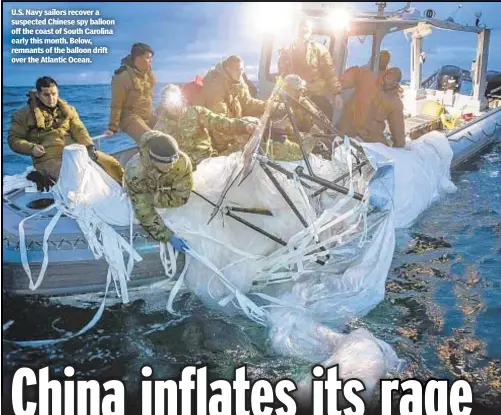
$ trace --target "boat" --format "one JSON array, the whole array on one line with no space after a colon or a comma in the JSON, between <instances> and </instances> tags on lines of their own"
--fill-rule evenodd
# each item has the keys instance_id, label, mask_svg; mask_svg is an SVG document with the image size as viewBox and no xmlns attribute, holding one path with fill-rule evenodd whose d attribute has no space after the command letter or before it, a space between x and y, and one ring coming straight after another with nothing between
<instances>
[{"instance_id":1,"label":"boat","mask_svg":"<svg viewBox=\"0 0 501 415\"><path fill-rule=\"evenodd\" d=\"M25 242L28 259L32 274L37 275L40 271L44 254L42 249L44 233L53 216L53 212L39 213L54 201L50 192L27 191L23 188L15 188L3 194L3 241L2 286L5 293L16 295L64 296L100 292L104 291L108 264L104 259L96 260L88 245L86 240L75 220L64 215L60 218L48 240L49 252L49 264L42 284L33 292L29 287L29 281L21 261L19 230L19 223L33 215L38 215L25 222L24 226L26 238ZM128 285L130 289L152 284L165 280L164 269L159 259L159 245L139 224L133 227L133 247L144 259L135 265L133 277ZM113 154L123 166L139 149L135 146ZM129 240L130 230L128 226L114 228L124 239ZM177 267L182 270L184 264L184 255L179 255Z\"/></svg>"},{"instance_id":2,"label":"boat","mask_svg":"<svg viewBox=\"0 0 501 415\"><path fill-rule=\"evenodd\" d=\"M412 139L418 139L436 130L445 132L453 152L452 169L456 169L464 162L479 154L501 138L501 109L492 103L500 101L485 95L490 29L483 26L466 26L449 21L420 16L410 12L410 6L396 12L386 12L380 2L378 12L352 15L347 20L335 3L313 3L304 3L303 12L309 15L314 22L314 35L326 37L339 74L345 69L348 39L369 35L373 37L370 65L373 69L377 67L381 42L385 36L404 31L412 36L411 82L403 98L408 116L406 123L407 132ZM49 238L49 264L44 281L36 290L32 290L21 260L19 230L19 223L38 213L40 214L24 223L28 260L33 273L39 273L44 255L42 247L44 232L52 217L51 213L40 213L42 209L52 202L50 193L28 191L24 188L17 188L3 194L3 240L2 287L4 293L15 296L42 296L55 297L94 293L100 293L104 291L108 265L104 259L96 260L76 222L63 214ZM431 34L431 28L468 32L478 36L478 45L476 59L476 69L473 75L473 95L465 95L453 89L432 88L431 77L422 82L421 48L424 35ZM159 245L138 224L133 227L134 247L144 260L136 264L129 285L130 289L148 287L165 281L164 269L159 258ZM271 72L271 62L276 52L274 45L275 35L267 34L262 47L259 74L258 97L265 99L269 97L277 79L277 74ZM124 165L138 150L135 146L112 154ZM432 115L422 114L429 102L440 104L446 113ZM130 231L128 227L114 229L127 240ZM179 274L183 268L185 257L180 253L177 268ZM165 287L168 292L173 285L169 281ZM425 11L426 16L433 15L432 11ZM434 76L438 80L441 74L437 72ZM457 72L462 78L464 71ZM330 25L334 18L336 25ZM448 116L455 118L451 121Z\"/></svg>"},{"instance_id":3,"label":"boat","mask_svg":"<svg viewBox=\"0 0 501 415\"><path fill-rule=\"evenodd\" d=\"M369 65L374 71L378 66L381 44L386 37L404 34L411 37L410 85L404 88L404 105L406 132L414 141L433 131L445 132L453 151L452 169L458 168L461 164L482 152L501 138L501 112L499 107L501 92L499 88L499 71L487 71L489 51L490 29L483 25L465 25L457 23L451 18L442 20L435 18L436 12L431 9L420 12L411 6L411 1L402 9L392 12L385 11L386 3L379 2L377 12L356 13L335 2L302 2L300 13L308 17L313 25L312 38L322 43L329 49L339 76L346 70L349 45L362 37L366 43L368 37L372 39ZM473 74L454 65L445 65L423 80L423 56L422 45L425 37L431 35L434 29L470 33L478 38ZM278 77L276 63L283 38L273 31L273 27L279 26L274 16L270 29L265 34L261 50L259 73L259 98L266 99ZM445 113L429 115L425 110L428 103L438 103ZM461 89L461 83L471 82L473 89L471 96ZM342 114L336 113L332 119L334 126ZM452 81L452 88L444 88L444 81ZM342 91L343 98L349 97L350 91ZM281 5L281 15L291 15L284 11Z\"/></svg>"}]
</instances>

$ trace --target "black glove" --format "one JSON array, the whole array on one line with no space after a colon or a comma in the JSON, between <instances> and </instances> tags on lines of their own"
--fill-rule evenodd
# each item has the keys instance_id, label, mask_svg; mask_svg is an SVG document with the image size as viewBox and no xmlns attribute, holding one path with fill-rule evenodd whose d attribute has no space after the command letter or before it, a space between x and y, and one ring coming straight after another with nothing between
<instances>
[{"instance_id":1,"label":"black glove","mask_svg":"<svg viewBox=\"0 0 501 415\"><path fill-rule=\"evenodd\" d=\"M55 185L55 181L49 177L42 174L38 171L37 172L36 170L31 172L26 176L28 180L32 181L32 182L36 183L38 192L39 191L49 191L52 186Z\"/></svg>"},{"instance_id":2,"label":"black glove","mask_svg":"<svg viewBox=\"0 0 501 415\"><path fill-rule=\"evenodd\" d=\"M92 160L95 162L97 162L98 158L96 147L94 145L90 145L86 147L88 152L88 154L91 160Z\"/></svg>"}]
</instances>

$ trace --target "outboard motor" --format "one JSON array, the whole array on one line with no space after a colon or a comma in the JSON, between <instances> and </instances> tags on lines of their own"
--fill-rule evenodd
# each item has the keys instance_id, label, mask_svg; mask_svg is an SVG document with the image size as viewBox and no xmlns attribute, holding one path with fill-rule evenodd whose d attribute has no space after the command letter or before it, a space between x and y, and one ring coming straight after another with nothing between
<instances>
[{"instance_id":1,"label":"outboard motor","mask_svg":"<svg viewBox=\"0 0 501 415\"><path fill-rule=\"evenodd\" d=\"M439 73L437 82L438 84L436 89L445 91L453 89L454 93L459 92L461 85L463 77L463 71L459 67L452 65L447 65L442 67Z\"/></svg>"},{"instance_id":2,"label":"outboard motor","mask_svg":"<svg viewBox=\"0 0 501 415\"><path fill-rule=\"evenodd\" d=\"M501 96L501 90L497 89L501 87L501 72L495 71L488 71L486 75L486 90L485 95L486 97L490 97L492 93L497 96ZM495 91L494 93L492 92Z\"/></svg>"}]
</instances>

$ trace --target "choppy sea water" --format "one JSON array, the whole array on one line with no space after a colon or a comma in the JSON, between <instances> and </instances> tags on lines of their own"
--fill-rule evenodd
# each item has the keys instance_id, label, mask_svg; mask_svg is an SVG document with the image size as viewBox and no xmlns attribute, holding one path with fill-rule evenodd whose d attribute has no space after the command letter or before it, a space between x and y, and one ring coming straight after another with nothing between
<instances>
[{"instance_id":1,"label":"choppy sea water","mask_svg":"<svg viewBox=\"0 0 501 415\"><path fill-rule=\"evenodd\" d=\"M410 229L398 232L397 247L386 285L386 298L370 314L346 327L347 332L357 327L364 327L393 346L399 356L409 362L404 376L425 380L432 378L471 380L477 400L491 405L500 402L501 387L501 145L496 145L452 175L458 190L427 210ZM26 349L10 344L5 339L30 340L61 336L67 332L79 330L92 318L97 308L85 309L52 303L46 300L18 299L2 295L2 325L6 324L3 345L3 397L10 399L12 377L17 368L24 366L38 369L49 365L58 375L68 364L76 368L76 376L95 379L122 379L131 393L137 391L141 366L148 364L154 367L155 377L165 379L177 376L185 365L200 363L208 365L210 378L233 378L234 368L246 363L248 376L253 379L297 378L311 369L306 362L274 355L269 349L265 330L245 319L207 310L195 297L183 296L175 308L185 310L182 318L169 315L162 307L152 307L145 299L106 308L97 326L83 335L63 343L36 349ZM59 94L77 108L91 135L101 134L106 128L110 92L108 86L61 86ZM4 88L3 174L21 173L30 164L29 158L12 153L6 142L11 113L26 102L27 88ZM100 145L104 151L110 152L134 144L129 137L118 135Z\"/></svg>"}]
</instances>

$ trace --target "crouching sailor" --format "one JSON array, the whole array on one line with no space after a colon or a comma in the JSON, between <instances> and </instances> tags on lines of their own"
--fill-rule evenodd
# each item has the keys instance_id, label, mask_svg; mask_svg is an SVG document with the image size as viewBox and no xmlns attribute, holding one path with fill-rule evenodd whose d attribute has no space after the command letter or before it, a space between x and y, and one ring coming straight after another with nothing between
<instances>
[{"instance_id":1,"label":"crouching sailor","mask_svg":"<svg viewBox=\"0 0 501 415\"><path fill-rule=\"evenodd\" d=\"M357 103L357 105L349 107L350 111L345 112L339 123L339 129L343 135L347 135L354 138L358 137L365 142L378 142L388 145L390 144L385 136L386 123L391 134L391 143L393 147L404 148L406 143L405 134L404 109L403 103L400 97L402 90L399 84L403 75L398 67L392 67L378 75L376 79L377 85L374 90L370 92L364 91L365 96L365 100ZM359 76L351 85L356 87L361 81ZM355 111L351 111L354 107Z\"/></svg>"},{"instance_id":2,"label":"crouching sailor","mask_svg":"<svg viewBox=\"0 0 501 415\"><path fill-rule=\"evenodd\" d=\"M167 134L171 134L177 137L182 150L189 155L195 167L203 160L217 154L212 145L212 135L217 133L229 136L229 140L237 135L245 134L247 138L252 134L256 126L243 120L229 118L213 112L206 108L199 106L188 106L180 88L172 83L162 88L160 103L157 109L158 121L154 128Z\"/></svg>"},{"instance_id":3,"label":"crouching sailor","mask_svg":"<svg viewBox=\"0 0 501 415\"><path fill-rule=\"evenodd\" d=\"M171 243L176 250L183 251L188 247L182 239L175 237L173 233L166 225L155 208L172 208L181 206L187 203L193 186L192 164L188 156L179 150L177 141L171 136L156 130L152 130L143 134L140 141L140 152L131 158L125 167L124 186L131 200L137 218L145 230L158 242Z\"/></svg>"},{"instance_id":4,"label":"crouching sailor","mask_svg":"<svg viewBox=\"0 0 501 415\"><path fill-rule=\"evenodd\" d=\"M59 97L58 85L55 80L49 77L40 77L36 83L36 90L28 93L29 98L26 106L13 113L8 134L8 143L10 148L17 153L31 156L36 172L30 174L28 178L36 182L39 190L47 189L58 180L62 161L63 148L67 145L75 143L81 144L87 147L90 157L96 162L112 177L118 182L122 183L123 169L119 162L111 156L96 150L89 133L80 119L77 110Z\"/></svg>"}]
</instances>

